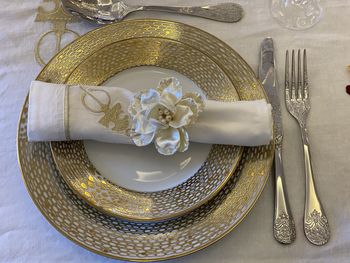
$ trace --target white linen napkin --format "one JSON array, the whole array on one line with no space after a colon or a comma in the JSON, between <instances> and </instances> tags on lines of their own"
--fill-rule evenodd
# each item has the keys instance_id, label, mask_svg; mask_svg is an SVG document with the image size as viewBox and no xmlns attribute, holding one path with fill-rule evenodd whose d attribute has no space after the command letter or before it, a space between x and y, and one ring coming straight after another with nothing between
<instances>
[{"instance_id":1,"label":"white linen napkin","mask_svg":"<svg viewBox=\"0 0 350 263\"><path fill-rule=\"evenodd\" d=\"M130 117L128 113L128 107L134 99L135 94L125 89L114 87L72 86L33 81L30 88L27 132L29 141L49 141L80 140L94 140L112 143L132 144L133 142L126 131L127 121ZM249 101L225 102L205 100L205 107L194 124L190 125L187 129L190 141L195 142L214 144L222 144L248 146L268 145L272 137L273 127L271 112L271 106L265 100Z\"/></svg>"}]
</instances>

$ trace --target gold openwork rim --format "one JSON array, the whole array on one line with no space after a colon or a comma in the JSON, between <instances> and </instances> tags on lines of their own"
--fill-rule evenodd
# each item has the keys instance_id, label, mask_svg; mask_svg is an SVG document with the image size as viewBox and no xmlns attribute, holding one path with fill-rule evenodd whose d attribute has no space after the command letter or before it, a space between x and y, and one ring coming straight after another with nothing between
<instances>
[{"instance_id":1,"label":"gold openwork rim","mask_svg":"<svg viewBox=\"0 0 350 263\"><path fill-rule=\"evenodd\" d=\"M169 214L164 216L149 218L145 218L129 217L126 215L118 214L110 212L109 210L104 208L104 206L99 206L92 202L81 194L72 183L71 180L67 180L66 176L62 176L62 172L57 164L56 158L52 148L52 143L50 143L50 147L53 159L55 163L57 169L66 183L69 185L71 190L78 196L90 205L100 211L108 215L116 217L127 220L138 222L155 222L174 218L182 216L194 210L207 202L217 195L231 178L231 177L238 166L240 162L241 157L243 153L243 148L241 146L238 154L239 156L238 160L232 168L227 174L225 178L222 182L212 193L190 207L182 210L178 212Z\"/></svg>"},{"instance_id":2,"label":"gold openwork rim","mask_svg":"<svg viewBox=\"0 0 350 263\"><path fill-rule=\"evenodd\" d=\"M141 258L127 257L119 256L114 254L110 254L94 248L85 244L69 234L69 233L62 230L53 220L49 218L43 206L39 204L35 196L31 191L27 182L25 176L21 161L23 157L21 151L19 143L20 137L20 124L17 135L17 149L18 161L25 185L33 201L43 215L49 222L52 225L62 234L72 241L81 246L95 253L108 257L116 259L140 262L147 262L154 261L171 259L191 254L195 252L203 249L216 242L222 238L235 228L245 217L251 210L261 194L267 181L270 167L271 167L273 158L270 154L266 160L264 171L261 175L262 180L257 190L252 197L253 198L249 204L249 206L246 206L246 210L242 211L240 218L233 222L223 231L218 234L215 238L211 239L206 243L187 251L162 257L153 257L145 259ZM186 25L181 23L163 20L137 20L120 22L120 23L161 22L173 23L183 27L189 28L200 33L206 34L226 48L232 51L232 54L239 58L246 68L252 72L252 70L241 57L226 44L220 40L213 36L211 36L206 32L191 26ZM263 91L261 85L257 82L257 88ZM23 107L21 112L20 121L25 108ZM47 69L48 65L41 71L43 72ZM274 144L272 140L271 146L274 148ZM28 98L26 98L24 105L26 104ZM96 30L102 30L102 28ZM75 40L74 43L79 40ZM270 153L273 150L269 150Z\"/></svg>"}]
</instances>

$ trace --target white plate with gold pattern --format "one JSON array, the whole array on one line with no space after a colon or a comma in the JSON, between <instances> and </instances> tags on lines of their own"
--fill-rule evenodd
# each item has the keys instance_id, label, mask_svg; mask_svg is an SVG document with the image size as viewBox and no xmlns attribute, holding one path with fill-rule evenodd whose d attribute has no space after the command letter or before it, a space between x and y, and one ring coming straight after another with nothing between
<instances>
[{"instance_id":1,"label":"white plate with gold pattern","mask_svg":"<svg viewBox=\"0 0 350 263\"><path fill-rule=\"evenodd\" d=\"M34 202L48 221L59 231L68 238L85 248L97 253L111 258L134 261L155 261L169 259L187 255L207 247L222 238L238 225L252 208L263 189L267 180L273 158L274 145L244 148L243 154L238 166L231 178L214 198L193 211L175 219L171 219L158 222L132 222L104 214L93 208L75 195L60 175L54 164L49 143L29 143L27 139L27 128L28 100L26 100L21 114L18 131L18 158L24 181L28 191ZM60 52L43 70L37 80L64 83L70 75L71 70L77 67L90 53L115 42L135 37L160 37L174 41L180 42L192 47L205 54L225 72L232 82L241 99L248 100L253 100L265 98L262 87L251 69L243 59L230 47L210 34L196 28L176 22L156 20L132 20L113 24L88 33ZM159 56L162 52L161 44L156 52ZM94 45L87 45L87 43L93 40ZM100 84L105 80L101 79Z\"/></svg>"},{"instance_id":2,"label":"white plate with gold pattern","mask_svg":"<svg viewBox=\"0 0 350 263\"><path fill-rule=\"evenodd\" d=\"M88 141L90 142L55 142L51 144L52 152L55 162L62 176L74 191L91 205L104 212L117 217L138 221L157 221L181 215L195 209L209 200L225 185L238 163L242 153L242 147L191 143L188 151L170 156L162 156L152 147L141 148L131 145L110 144ZM181 43L161 38L131 38L124 41L118 41L90 54L79 66L72 70L66 82L70 84L101 85L100 84L126 88L134 92L157 86L159 81L165 77L176 77L187 92L199 92L211 99L231 101L239 100L238 95L232 83L224 71L208 57L194 48ZM161 48L161 54L156 53Z\"/></svg>"}]
</instances>

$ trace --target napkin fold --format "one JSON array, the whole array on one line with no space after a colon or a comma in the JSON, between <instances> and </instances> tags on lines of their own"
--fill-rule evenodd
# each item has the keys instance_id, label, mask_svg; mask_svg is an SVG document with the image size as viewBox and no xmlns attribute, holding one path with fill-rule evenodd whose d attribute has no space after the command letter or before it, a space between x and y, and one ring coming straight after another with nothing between
<instances>
[{"instance_id":1,"label":"napkin fold","mask_svg":"<svg viewBox=\"0 0 350 263\"><path fill-rule=\"evenodd\" d=\"M134 100L135 94L123 88L98 86L70 86L62 84L55 84L38 81L33 81L30 88L27 133L29 141L54 141L77 140L94 140L111 143L134 144L130 136L130 116L128 112L128 107ZM191 124L187 129L189 140L193 142L247 146L256 146L268 144L272 138L273 130L273 125L271 113L271 106L264 100L228 102L223 102L211 100L205 100L205 106L195 123Z\"/></svg>"}]
</instances>

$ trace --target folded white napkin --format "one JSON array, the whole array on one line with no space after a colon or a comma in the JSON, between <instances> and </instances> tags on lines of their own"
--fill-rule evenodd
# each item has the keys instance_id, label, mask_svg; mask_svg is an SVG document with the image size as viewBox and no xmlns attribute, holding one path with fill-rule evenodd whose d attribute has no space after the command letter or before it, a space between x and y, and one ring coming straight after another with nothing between
<instances>
[{"instance_id":1,"label":"folded white napkin","mask_svg":"<svg viewBox=\"0 0 350 263\"><path fill-rule=\"evenodd\" d=\"M154 129L148 124L136 122L139 120L144 121L144 116L139 114L133 115L129 107L132 103L135 108L135 94L125 89L115 87L69 86L62 84L54 84L37 81L33 81L30 88L29 98L28 133L28 141L35 141L94 140L113 143L136 144L149 143L152 139L156 144L157 148L173 144L178 145L177 140L189 137L189 141L213 144L223 144L247 146L255 146L268 144L272 138L273 128L271 112L271 107L265 100L249 101L224 102L209 100L204 100L204 108L194 123L186 126L186 134L182 133L181 124L175 124L176 118L183 118L176 123L186 122L187 118L192 118L195 114L188 108L181 106L182 117L178 117L169 113L176 129L171 127L167 131L160 129L161 135L153 135ZM159 100L161 105L165 105L162 98L168 96L168 101L172 99L186 97L177 83L172 83L166 90L173 94L156 93L153 89L144 94L142 102L145 107L154 102L155 98ZM135 129L143 131L142 137L135 136ZM166 107L158 110L166 117ZM185 105L183 101L195 102L191 99L186 99L177 104ZM169 149L162 154L172 154L174 150ZM136 100L137 108L140 102ZM129 132L132 125L133 131Z\"/></svg>"}]
</instances>

